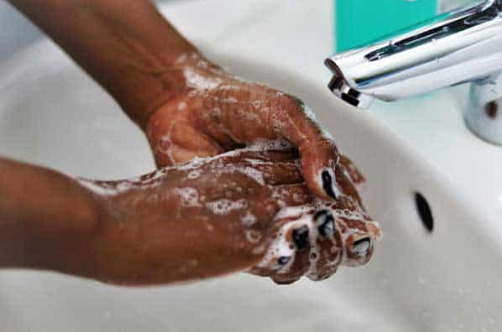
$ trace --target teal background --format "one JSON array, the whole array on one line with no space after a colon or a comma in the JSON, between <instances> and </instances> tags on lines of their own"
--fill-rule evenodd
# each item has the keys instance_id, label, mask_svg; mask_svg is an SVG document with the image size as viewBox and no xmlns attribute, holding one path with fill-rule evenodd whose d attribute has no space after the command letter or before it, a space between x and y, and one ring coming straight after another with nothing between
<instances>
[{"instance_id":1,"label":"teal background","mask_svg":"<svg viewBox=\"0 0 502 332\"><path fill-rule=\"evenodd\" d=\"M397 32L426 20L434 18L438 9L437 0L359 0L335 0L335 21L336 51L339 52L366 45L373 42L386 38Z\"/></svg>"}]
</instances>

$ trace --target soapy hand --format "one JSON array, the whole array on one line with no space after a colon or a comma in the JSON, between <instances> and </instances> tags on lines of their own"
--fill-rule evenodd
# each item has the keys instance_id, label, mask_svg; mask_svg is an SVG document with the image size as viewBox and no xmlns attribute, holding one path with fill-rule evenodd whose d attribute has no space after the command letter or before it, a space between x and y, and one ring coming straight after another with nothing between
<instances>
[{"instance_id":1,"label":"soapy hand","mask_svg":"<svg viewBox=\"0 0 502 332\"><path fill-rule=\"evenodd\" d=\"M378 224L372 221L365 211L355 186L362 183L364 179L349 159L341 155L340 163L336 167L337 187L339 191L339 198L334 202L324 201L314 198L305 205L296 207L288 207L281 210L274 218L273 231L273 240L269 246L266 254L260 263L253 267L249 272L257 275L271 277L277 284L290 284L305 276L312 280L317 281L326 279L335 273L340 265L355 266L366 264L373 254L374 242L381 238L381 231Z\"/></svg>"},{"instance_id":2,"label":"soapy hand","mask_svg":"<svg viewBox=\"0 0 502 332\"><path fill-rule=\"evenodd\" d=\"M373 251L373 244L379 233L378 225L370 221L362 206L355 186L362 178L344 156L335 169L337 183L338 199L334 202L321 201L311 194L299 171L297 152L291 150L271 151L269 145L266 151L248 149L229 152L213 158L199 159L184 165L165 168L139 179L114 182L84 181L80 182L99 195L106 203L107 216L93 242L92 252L100 261L91 263L93 271L109 282L123 284L157 284L194 279L200 279L243 270L259 275L270 277L277 283L291 283L305 275L314 280L320 280L332 275L340 264L356 265L367 263Z\"/></svg>"},{"instance_id":3,"label":"soapy hand","mask_svg":"<svg viewBox=\"0 0 502 332\"><path fill-rule=\"evenodd\" d=\"M42 11L38 0L9 0L44 30L116 100L131 119L140 125L147 135L159 167L170 166L138 179L107 182L81 180L76 182L56 172L4 161L2 188L18 198L2 205L0 265L47 269L120 284L154 284L201 279L241 270L268 277L279 283L290 283L305 275L315 280L326 278L342 263L350 265L365 264L369 259L380 230L365 213L355 187L362 179L350 162L338 153L332 138L321 129L306 106L296 98L263 85L238 79L208 61L166 21L150 1L142 1L100 0L46 0ZM294 147L293 152L238 151L222 154L239 148L259 145L268 140L281 141L278 145ZM18 188L28 187L32 198ZM213 157L200 161L195 157Z\"/></svg>"},{"instance_id":4,"label":"soapy hand","mask_svg":"<svg viewBox=\"0 0 502 332\"><path fill-rule=\"evenodd\" d=\"M261 84L245 81L231 75L209 62L198 53L194 52L179 57L169 74L173 77L177 76L180 83L184 88L166 103L157 109L150 115L145 128L158 166L174 165L187 162L196 157L207 157L265 140L284 139L300 152L301 159L301 172L309 188L319 197L334 200L337 195L334 170L340 159L333 139L319 127L310 111L301 101L296 98Z\"/></svg>"}]
</instances>

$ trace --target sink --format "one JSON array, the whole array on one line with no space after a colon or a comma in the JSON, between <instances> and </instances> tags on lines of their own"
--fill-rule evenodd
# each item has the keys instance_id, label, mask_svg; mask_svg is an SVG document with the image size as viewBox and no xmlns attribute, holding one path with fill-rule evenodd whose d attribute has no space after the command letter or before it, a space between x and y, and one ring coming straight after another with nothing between
<instances>
[{"instance_id":1,"label":"sink","mask_svg":"<svg viewBox=\"0 0 502 332\"><path fill-rule=\"evenodd\" d=\"M365 267L340 269L335 276L324 282L301 281L289 286L277 286L269 280L243 274L239 274L193 284L148 288L122 288L46 272L4 270L0 272L0 330L12 332L163 331L373 331L502 331L502 320L499 311L502 306L502 244L488 225L496 221L483 213L463 188L448 178L413 147L367 113L357 111L336 101L320 80L313 80L294 70L229 52L224 56L212 49L211 56L242 77L267 83L301 97L316 113L322 124L335 136L342 151L351 157L368 179L367 188L363 194L368 210L384 229L384 238L378 243L372 260ZM101 89L50 41L42 40L0 65L0 155L52 167L66 173L92 178L113 179L135 176L153 170L154 164L145 138L106 93ZM417 210L417 192L422 198Z\"/></svg>"}]
</instances>

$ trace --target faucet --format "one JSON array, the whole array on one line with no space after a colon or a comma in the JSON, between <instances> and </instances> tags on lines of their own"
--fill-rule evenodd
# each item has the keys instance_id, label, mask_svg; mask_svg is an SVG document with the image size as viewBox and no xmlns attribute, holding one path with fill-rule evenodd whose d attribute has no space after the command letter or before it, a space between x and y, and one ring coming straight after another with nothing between
<instances>
[{"instance_id":1,"label":"faucet","mask_svg":"<svg viewBox=\"0 0 502 332\"><path fill-rule=\"evenodd\" d=\"M464 115L468 127L481 138L498 145L502 144L502 0L486 0L442 15L428 25L386 41L338 54L326 59L325 64L334 74L328 86L337 97L349 104L364 109L369 107L375 98L384 101L394 101L433 91L439 89L464 83L471 83L469 98Z\"/></svg>"}]
</instances>

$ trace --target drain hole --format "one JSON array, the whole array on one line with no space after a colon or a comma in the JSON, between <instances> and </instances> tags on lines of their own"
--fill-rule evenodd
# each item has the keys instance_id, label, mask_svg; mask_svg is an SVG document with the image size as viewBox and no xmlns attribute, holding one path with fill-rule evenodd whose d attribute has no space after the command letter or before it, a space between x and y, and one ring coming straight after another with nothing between
<instances>
[{"instance_id":1,"label":"drain hole","mask_svg":"<svg viewBox=\"0 0 502 332\"><path fill-rule=\"evenodd\" d=\"M417 210L418 213L424 226L428 232L432 232L434 227L434 222L431 209L429 204L423 195L417 192L415 194L415 202Z\"/></svg>"},{"instance_id":2,"label":"drain hole","mask_svg":"<svg viewBox=\"0 0 502 332\"><path fill-rule=\"evenodd\" d=\"M488 102L485 106L485 112L488 117L493 120L494 119L497 117L498 109L498 103L495 101L490 101L492 102Z\"/></svg>"}]
</instances>

